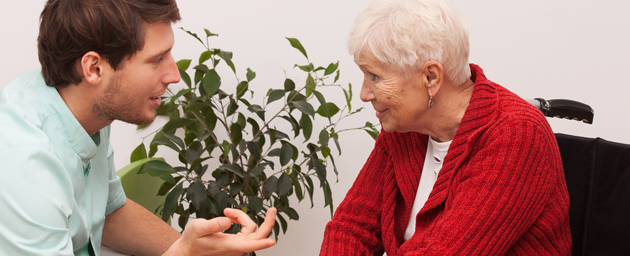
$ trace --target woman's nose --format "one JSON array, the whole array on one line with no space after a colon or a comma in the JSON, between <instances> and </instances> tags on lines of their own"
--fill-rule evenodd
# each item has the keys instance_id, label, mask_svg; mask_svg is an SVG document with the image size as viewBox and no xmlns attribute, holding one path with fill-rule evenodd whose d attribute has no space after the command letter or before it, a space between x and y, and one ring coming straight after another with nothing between
<instances>
[{"instance_id":1,"label":"woman's nose","mask_svg":"<svg viewBox=\"0 0 630 256\"><path fill-rule=\"evenodd\" d=\"M374 100L374 94L370 86L364 81L361 88L360 95L360 99L364 102L368 102Z\"/></svg>"}]
</instances>

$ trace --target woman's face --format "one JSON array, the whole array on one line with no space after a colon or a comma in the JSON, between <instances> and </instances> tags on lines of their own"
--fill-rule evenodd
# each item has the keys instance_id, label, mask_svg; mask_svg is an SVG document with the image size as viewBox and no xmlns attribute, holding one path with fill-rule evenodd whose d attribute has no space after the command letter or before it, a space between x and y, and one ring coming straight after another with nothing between
<instances>
[{"instance_id":1,"label":"woman's face","mask_svg":"<svg viewBox=\"0 0 630 256\"><path fill-rule=\"evenodd\" d=\"M366 51L362 51L362 53L354 60L364 74L364 79L360 95L361 100L365 102L371 102L376 112L376 116L381 122L383 129L387 132L399 132L422 131L422 126L423 118L428 107L428 93L425 86L426 79L422 79L422 75L419 71L412 74L404 75L396 71L389 68L370 53Z\"/></svg>"}]
</instances>

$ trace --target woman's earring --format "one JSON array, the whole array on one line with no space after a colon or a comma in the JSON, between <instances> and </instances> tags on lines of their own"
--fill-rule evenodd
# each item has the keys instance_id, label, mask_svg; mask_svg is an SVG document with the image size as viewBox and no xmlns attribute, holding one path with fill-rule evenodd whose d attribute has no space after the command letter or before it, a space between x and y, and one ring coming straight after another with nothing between
<instances>
[{"instance_id":1,"label":"woman's earring","mask_svg":"<svg viewBox=\"0 0 630 256\"><path fill-rule=\"evenodd\" d=\"M432 108L434 105L434 97L432 96L430 96L429 101L429 108Z\"/></svg>"}]
</instances>

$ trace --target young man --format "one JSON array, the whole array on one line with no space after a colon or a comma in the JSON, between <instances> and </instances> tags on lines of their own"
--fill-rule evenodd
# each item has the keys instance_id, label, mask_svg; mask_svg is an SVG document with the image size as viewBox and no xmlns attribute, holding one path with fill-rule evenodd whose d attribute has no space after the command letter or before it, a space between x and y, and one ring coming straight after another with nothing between
<instances>
[{"instance_id":1,"label":"young man","mask_svg":"<svg viewBox=\"0 0 630 256\"><path fill-rule=\"evenodd\" d=\"M267 213L267 218L258 230L255 223L242 211L230 209L225 211L226 218L207 220L197 219L189 223L183 236L144 208L126 198L114 168L109 138L110 124L115 120L138 124L148 124L156 117L155 109L168 85L180 81L180 76L171 52L174 40L171 23L181 19L175 0L49 0L42 13L38 46L41 69L22 74L3 88L0 94L0 206L2 213L0 220L0 255L99 255L101 243L123 252L135 255L237 255L273 246L275 242L267 237L273 226L276 211L273 207ZM241 233L232 235L222 233L232 222L243 225Z\"/></svg>"}]
</instances>

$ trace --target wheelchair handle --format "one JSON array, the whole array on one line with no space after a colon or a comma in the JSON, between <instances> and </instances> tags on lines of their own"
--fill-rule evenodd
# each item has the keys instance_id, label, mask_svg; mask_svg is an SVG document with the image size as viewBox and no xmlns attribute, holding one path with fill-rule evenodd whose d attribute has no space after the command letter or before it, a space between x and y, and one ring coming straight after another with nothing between
<instances>
[{"instance_id":1,"label":"wheelchair handle","mask_svg":"<svg viewBox=\"0 0 630 256\"><path fill-rule=\"evenodd\" d=\"M592 124L594 115L594 111L589 105L576 101L564 99L553 99L547 100L540 98L536 98L533 100L528 100L531 104L538 108L545 116L550 117L560 118L581 121L588 124Z\"/></svg>"}]
</instances>

